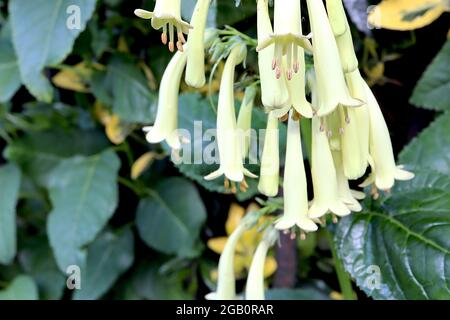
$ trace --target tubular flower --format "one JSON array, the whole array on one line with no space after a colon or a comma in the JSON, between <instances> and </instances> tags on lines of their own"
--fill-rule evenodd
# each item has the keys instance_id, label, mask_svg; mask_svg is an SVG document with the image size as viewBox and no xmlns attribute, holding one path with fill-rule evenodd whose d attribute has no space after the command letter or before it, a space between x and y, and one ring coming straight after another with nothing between
<instances>
[{"instance_id":1,"label":"tubular flower","mask_svg":"<svg viewBox=\"0 0 450 320\"><path fill-rule=\"evenodd\" d=\"M193 28L189 35L189 45L190 49L188 52L188 57L185 76L185 81L187 85L196 88L200 88L205 85L206 81L205 74L205 65L204 61L205 57L205 46L204 42L207 16L211 0L198 0L193 13L191 21Z\"/></svg>"},{"instance_id":2,"label":"tubular flower","mask_svg":"<svg viewBox=\"0 0 450 320\"><path fill-rule=\"evenodd\" d=\"M171 148L177 150L181 148L180 138L177 132L178 100L178 96L181 78L187 59L187 54L179 51L173 56L163 75L159 91L158 109L154 125L150 127L144 127L143 131L147 132L146 138L149 143L159 143L165 139Z\"/></svg>"},{"instance_id":3,"label":"tubular flower","mask_svg":"<svg viewBox=\"0 0 450 320\"><path fill-rule=\"evenodd\" d=\"M289 95L284 79L277 78L271 67L272 62L274 55L275 45L272 44L258 51L258 62L261 86L261 99L264 106L270 110L280 108L286 105L289 99ZM257 0L257 21L258 43L260 45L271 36L273 32L268 10L268 4L267 0Z\"/></svg>"},{"instance_id":4,"label":"tubular flower","mask_svg":"<svg viewBox=\"0 0 450 320\"><path fill-rule=\"evenodd\" d=\"M278 232L271 228L265 232L265 233L263 238L259 244L253 256L252 262L249 270L246 285L245 296L246 300L265 300L264 287L264 270L267 253L271 246L273 246L276 241L278 237Z\"/></svg>"},{"instance_id":5,"label":"tubular flower","mask_svg":"<svg viewBox=\"0 0 450 320\"><path fill-rule=\"evenodd\" d=\"M300 121L292 118L294 110L291 110L289 115L287 136L286 159L283 185L284 191L284 214L276 223L275 228L283 230L297 226L304 231L309 232L315 231L319 228L308 216L308 205L307 186L305 170L303 162L300 128Z\"/></svg>"},{"instance_id":6,"label":"tubular flower","mask_svg":"<svg viewBox=\"0 0 450 320\"><path fill-rule=\"evenodd\" d=\"M297 112L304 117L309 118L313 117L313 108L311 104L307 101L306 96L305 75L306 69L304 61L304 53L302 49L299 49L299 55L300 63L298 72L294 73L290 81L286 81L288 89L290 99L290 103Z\"/></svg>"},{"instance_id":7,"label":"tubular flower","mask_svg":"<svg viewBox=\"0 0 450 320\"><path fill-rule=\"evenodd\" d=\"M360 204L353 194L358 192L350 189L348 181L344 173L343 166L342 154L339 152L332 152L334 163L336 170L337 181L339 198L345 203L350 210L354 212L358 212L362 210L362 208Z\"/></svg>"},{"instance_id":8,"label":"tubular flower","mask_svg":"<svg viewBox=\"0 0 450 320\"><path fill-rule=\"evenodd\" d=\"M322 1L314 0L307 0L311 28L313 35L313 47L314 63L317 80L318 100L318 105L313 104L316 109L318 116L323 116L328 114L335 110L338 105L350 107L359 107L364 103L351 97L348 89L346 85L336 42Z\"/></svg>"},{"instance_id":9,"label":"tubular flower","mask_svg":"<svg viewBox=\"0 0 450 320\"><path fill-rule=\"evenodd\" d=\"M382 113L377 101L371 90L366 83L365 86L368 107L370 115L370 142L369 149L372 172L368 179L362 184L363 187L374 182L377 188L383 190L390 190L394 184L395 180L409 180L413 178L415 174L402 169L402 166L396 166L390 137L388 129Z\"/></svg>"},{"instance_id":10,"label":"tubular flower","mask_svg":"<svg viewBox=\"0 0 450 320\"><path fill-rule=\"evenodd\" d=\"M233 232L228 239L224 249L219 259L218 274L217 291L207 295L205 299L212 300L232 300L237 298L235 288L234 259L237 244L244 232L254 226L258 221L259 216L256 214L248 213L242 220L238 227Z\"/></svg>"},{"instance_id":11,"label":"tubular flower","mask_svg":"<svg viewBox=\"0 0 450 320\"><path fill-rule=\"evenodd\" d=\"M319 118L312 118L312 155L311 168L314 193L314 197L311 208L309 210L309 218L319 218L321 217L330 211L338 216L344 216L350 214L350 210L339 197L337 177L333 159L326 134L320 130L321 125Z\"/></svg>"},{"instance_id":12,"label":"tubular flower","mask_svg":"<svg viewBox=\"0 0 450 320\"><path fill-rule=\"evenodd\" d=\"M153 12L140 9L136 9L134 12L136 16L145 19L151 19L151 26L156 30L163 29L161 37L163 44L168 44L169 50L173 52L175 46L174 33L177 32L177 40L176 45L179 51L183 51L183 45L186 41L183 34L188 34L191 27L191 25L181 19L181 0L157 0Z\"/></svg>"},{"instance_id":13,"label":"tubular flower","mask_svg":"<svg viewBox=\"0 0 450 320\"><path fill-rule=\"evenodd\" d=\"M260 175L258 186L258 190L263 194L269 197L274 197L278 194L279 186L279 141L278 118L273 115L272 111L268 116L267 124L264 141L264 148L262 153Z\"/></svg>"},{"instance_id":14,"label":"tubular flower","mask_svg":"<svg viewBox=\"0 0 450 320\"><path fill-rule=\"evenodd\" d=\"M254 104L254 100L256 95L257 90L255 86L250 86L246 88L241 106L239 110L239 113L237 121L237 125L239 136L241 144L241 153L244 160L247 157L249 153L250 144L251 140L251 129L252 113Z\"/></svg>"},{"instance_id":15,"label":"tubular flower","mask_svg":"<svg viewBox=\"0 0 450 320\"><path fill-rule=\"evenodd\" d=\"M292 78L293 72L298 72L301 61L298 59L301 55L300 51L304 52L302 48L312 52L312 47L308 37L302 35L301 20L301 14L300 1L296 0L274 0L274 30L273 34L258 45L257 52L273 44L274 44L274 54L272 58L272 68L275 72L277 78L281 78L282 66L282 57L286 54L287 62L287 66L286 75L289 81Z\"/></svg>"},{"instance_id":16,"label":"tubular flower","mask_svg":"<svg viewBox=\"0 0 450 320\"><path fill-rule=\"evenodd\" d=\"M243 167L243 162L241 148L239 141L234 104L234 92L233 88L235 67L244 61L246 54L246 46L240 42L234 46L229 55L225 64L221 80L219 94L217 116L217 139L219 154L220 166L218 170L205 177L206 180L212 180L224 174L228 180L239 182L243 181L245 175L251 177L257 177Z\"/></svg>"},{"instance_id":17,"label":"tubular flower","mask_svg":"<svg viewBox=\"0 0 450 320\"><path fill-rule=\"evenodd\" d=\"M346 16L344 7L341 0L326 0L326 3L329 20L335 37L340 55L342 67L345 73L354 72L358 67L358 61L355 52L349 24Z\"/></svg>"}]
</instances>

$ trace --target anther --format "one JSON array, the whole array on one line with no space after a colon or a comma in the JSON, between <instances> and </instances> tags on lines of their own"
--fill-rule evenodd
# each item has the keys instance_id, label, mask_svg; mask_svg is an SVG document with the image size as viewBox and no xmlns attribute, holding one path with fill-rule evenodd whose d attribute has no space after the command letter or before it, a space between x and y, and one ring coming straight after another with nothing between
<instances>
[{"instance_id":1,"label":"anther","mask_svg":"<svg viewBox=\"0 0 450 320\"><path fill-rule=\"evenodd\" d=\"M293 240L297 239L296 238L296 233L293 231L291 231L290 235L290 239Z\"/></svg>"},{"instance_id":2,"label":"anther","mask_svg":"<svg viewBox=\"0 0 450 320\"><path fill-rule=\"evenodd\" d=\"M182 52L184 51L182 42L181 41L177 41L176 45L178 50L178 51Z\"/></svg>"},{"instance_id":3,"label":"anther","mask_svg":"<svg viewBox=\"0 0 450 320\"><path fill-rule=\"evenodd\" d=\"M224 188L227 190L229 190L230 186L230 183L228 179L226 177L224 180Z\"/></svg>"},{"instance_id":4,"label":"anther","mask_svg":"<svg viewBox=\"0 0 450 320\"><path fill-rule=\"evenodd\" d=\"M279 66L277 66L275 70L277 80L278 79L280 79L281 75L281 70Z\"/></svg>"},{"instance_id":5,"label":"anther","mask_svg":"<svg viewBox=\"0 0 450 320\"><path fill-rule=\"evenodd\" d=\"M231 181L231 192L232 194L236 194L237 192L236 185L234 181Z\"/></svg>"},{"instance_id":6,"label":"anther","mask_svg":"<svg viewBox=\"0 0 450 320\"><path fill-rule=\"evenodd\" d=\"M336 224L338 223L338 219L336 215L333 214L332 217L332 221L335 225Z\"/></svg>"},{"instance_id":7,"label":"anther","mask_svg":"<svg viewBox=\"0 0 450 320\"><path fill-rule=\"evenodd\" d=\"M344 128L339 128L339 133L340 135L344 134Z\"/></svg>"},{"instance_id":8,"label":"anther","mask_svg":"<svg viewBox=\"0 0 450 320\"><path fill-rule=\"evenodd\" d=\"M303 241L306 240L306 233L302 231L301 231L300 235L300 239Z\"/></svg>"},{"instance_id":9,"label":"anther","mask_svg":"<svg viewBox=\"0 0 450 320\"><path fill-rule=\"evenodd\" d=\"M280 121L284 122L288 120L288 116L289 117L287 113L278 119L280 119Z\"/></svg>"}]
</instances>

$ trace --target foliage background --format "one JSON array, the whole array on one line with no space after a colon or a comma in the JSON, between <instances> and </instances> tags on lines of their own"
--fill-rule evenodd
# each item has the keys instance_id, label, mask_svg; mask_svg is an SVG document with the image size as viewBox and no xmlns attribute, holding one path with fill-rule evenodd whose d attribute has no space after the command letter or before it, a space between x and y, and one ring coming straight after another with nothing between
<instances>
[{"instance_id":1,"label":"foliage background","mask_svg":"<svg viewBox=\"0 0 450 320\"><path fill-rule=\"evenodd\" d=\"M201 177L215 168L204 165L173 165L166 155L168 147L146 144L141 128L154 120L158 85L171 54L159 42L160 34L132 14L135 8L152 9L153 1L123 0L0 0L0 191L0 299L153 299L200 298L213 289L217 254L205 246L209 239L226 235L225 223L231 202L239 202L244 207L253 202L257 192L253 182L248 192L236 196L225 194L220 183L206 183ZM395 299L450 299L449 279L450 187L450 42L446 38L449 27L448 14L425 14L437 7L424 9L419 1L407 20L413 24L425 16L424 28L411 31L368 30L364 27L365 11L354 9L366 1L346 1L351 18L357 22L353 31L362 69L379 99L400 161L416 172L416 179L397 185L393 191L376 201L367 198L364 210L301 241L282 236L282 246L274 249L279 269L267 280L273 289L268 291L268 298L316 299L347 298L350 277L358 298ZM255 1L244 0L237 10L232 0L216 0L207 24L220 28L228 24L255 38ZM192 130L194 120L202 120L204 129L215 127L215 116L205 88L196 93L183 85L180 100L180 127ZM82 270L82 289L72 292L66 288L66 265L78 264ZM74 4L81 7L83 31L66 29L67 7ZM371 291L366 284L367 269L371 264L381 267L382 287ZM256 54L250 53L245 72L250 75L257 73ZM254 111L254 127L265 128L265 118L260 107ZM183 0L183 13L188 20L195 1ZM215 77L212 83L213 94L217 89L218 83ZM405 15L399 6L396 12Z\"/></svg>"}]
</instances>

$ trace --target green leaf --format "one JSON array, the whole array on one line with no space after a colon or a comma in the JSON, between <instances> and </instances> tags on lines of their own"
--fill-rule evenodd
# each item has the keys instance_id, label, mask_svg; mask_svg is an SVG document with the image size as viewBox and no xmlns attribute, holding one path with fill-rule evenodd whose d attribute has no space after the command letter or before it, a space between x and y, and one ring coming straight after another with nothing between
<instances>
[{"instance_id":1,"label":"green leaf","mask_svg":"<svg viewBox=\"0 0 450 320\"><path fill-rule=\"evenodd\" d=\"M156 261L149 263L142 263L133 274L133 278L131 280L131 289L134 299L138 298L150 300L184 300L193 298L183 289L182 279L177 273L165 274L160 271L160 264Z\"/></svg>"},{"instance_id":2,"label":"green leaf","mask_svg":"<svg viewBox=\"0 0 450 320\"><path fill-rule=\"evenodd\" d=\"M191 152L186 159L182 154L183 161L179 164L175 164L181 173L200 184L209 191L225 193L223 178L219 178L211 181L206 181L204 177L219 168L217 163L209 164L205 161L204 155L210 156L207 150L216 145L215 136L206 138L205 134L208 130L216 128L216 114L212 109L208 99L204 98L197 94L181 94L179 101L179 128L189 133L191 145L184 145L183 148ZM253 110L252 121L252 126L258 135L260 129L265 129L267 120L267 115L256 106ZM246 180L249 185L248 189L245 193L238 191L236 195L239 201L247 200L258 194L257 187L257 179L246 178ZM285 125L280 125L280 151L285 150L285 144L286 130ZM259 164L249 164L248 158L244 166L255 174L259 174ZM167 151L170 153L168 146L165 146ZM203 154L198 154L200 149ZM260 141L257 145L262 145ZM202 143L201 148L198 144ZM238 102L235 107L238 107Z\"/></svg>"},{"instance_id":3,"label":"green leaf","mask_svg":"<svg viewBox=\"0 0 450 320\"><path fill-rule=\"evenodd\" d=\"M401 163L409 164L416 167L427 168L450 175L450 113L447 113L440 116L427 128L420 133L409 145L404 148L399 157Z\"/></svg>"},{"instance_id":4,"label":"green leaf","mask_svg":"<svg viewBox=\"0 0 450 320\"><path fill-rule=\"evenodd\" d=\"M94 12L96 1L92 0L35 0L31 1L9 0L9 8L14 46L18 57L20 71L23 82L28 89L39 101L51 102L53 95L53 90L50 83L43 73L45 66L55 65L63 61L71 51L75 40L85 28L87 22Z\"/></svg>"},{"instance_id":5,"label":"green leaf","mask_svg":"<svg viewBox=\"0 0 450 320\"><path fill-rule=\"evenodd\" d=\"M188 181L182 178L170 178L164 180L157 185L155 190L150 197L142 199L138 206L137 213L136 222L140 237L150 247L167 254L174 254L184 257L189 257L193 255L197 255L196 247L200 231L206 219L206 210L200 197L194 185Z\"/></svg>"},{"instance_id":6,"label":"green leaf","mask_svg":"<svg viewBox=\"0 0 450 320\"><path fill-rule=\"evenodd\" d=\"M146 78L131 58L124 55L114 55L108 65L106 71L99 71L94 74L91 85L94 95L105 105L112 107L112 111L125 121L150 124L154 121L156 104L156 94L150 91Z\"/></svg>"},{"instance_id":7,"label":"green leaf","mask_svg":"<svg viewBox=\"0 0 450 320\"><path fill-rule=\"evenodd\" d=\"M449 176L423 169L416 171L416 179L398 183L407 185L397 188L388 198L383 201L381 207L369 210L341 219L335 235L336 247L346 269L355 279L358 286L374 299L450 299L450 272L449 266L450 242L448 236L450 229L450 181ZM379 279L379 286L375 285Z\"/></svg>"},{"instance_id":8,"label":"green leaf","mask_svg":"<svg viewBox=\"0 0 450 320\"><path fill-rule=\"evenodd\" d=\"M79 130L64 131L62 130L51 130L42 132L29 133L8 145L4 152L4 157L18 164L24 173L34 179L40 186L46 186L49 174L62 160L78 155L91 155L99 152L105 149L109 144L104 134L98 131L90 130L83 131Z\"/></svg>"},{"instance_id":9,"label":"green leaf","mask_svg":"<svg viewBox=\"0 0 450 320\"><path fill-rule=\"evenodd\" d=\"M19 257L20 264L27 273L34 278L38 287L41 299L55 300L61 298L64 292L66 285L66 280L64 276L60 271L57 266L47 239L42 236L38 237L32 236L20 252Z\"/></svg>"},{"instance_id":10,"label":"green leaf","mask_svg":"<svg viewBox=\"0 0 450 320\"><path fill-rule=\"evenodd\" d=\"M428 109L440 111L446 111L450 110L450 101L447 97L450 90L450 40L447 40L444 46L422 76L413 92L410 102L415 105Z\"/></svg>"},{"instance_id":11,"label":"green leaf","mask_svg":"<svg viewBox=\"0 0 450 320\"><path fill-rule=\"evenodd\" d=\"M2 187L0 194L0 264L10 264L15 257L17 248L16 231L16 207L21 181L21 172L14 164L9 164L4 166L0 167L0 184Z\"/></svg>"},{"instance_id":12,"label":"green leaf","mask_svg":"<svg viewBox=\"0 0 450 320\"><path fill-rule=\"evenodd\" d=\"M16 92L21 86L21 81L19 69L16 56L13 49L12 44L4 40L0 40L0 102L5 102L9 101Z\"/></svg>"},{"instance_id":13,"label":"green leaf","mask_svg":"<svg viewBox=\"0 0 450 320\"><path fill-rule=\"evenodd\" d=\"M86 257L86 245L93 241L114 213L118 199L117 176L120 165L120 160L114 152L108 150L88 158L79 156L62 161L51 173L49 179L49 195L54 208L48 218L47 227L48 236L59 268L64 272L69 265L77 265L81 268L85 267Z\"/></svg>"},{"instance_id":14,"label":"green leaf","mask_svg":"<svg viewBox=\"0 0 450 320\"><path fill-rule=\"evenodd\" d=\"M121 275L130 268L133 263L134 257L134 242L133 233L129 227L119 233L114 233L110 231L103 232L89 247L87 260L86 271L82 272L81 290L76 290L72 299L83 300L94 300L99 298L106 293Z\"/></svg>"},{"instance_id":15,"label":"green leaf","mask_svg":"<svg viewBox=\"0 0 450 320\"><path fill-rule=\"evenodd\" d=\"M37 287L34 281L31 277L25 275L21 275L16 277L7 289L0 291L0 301L3 300L38 300L38 292Z\"/></svg>"}]
</instances>

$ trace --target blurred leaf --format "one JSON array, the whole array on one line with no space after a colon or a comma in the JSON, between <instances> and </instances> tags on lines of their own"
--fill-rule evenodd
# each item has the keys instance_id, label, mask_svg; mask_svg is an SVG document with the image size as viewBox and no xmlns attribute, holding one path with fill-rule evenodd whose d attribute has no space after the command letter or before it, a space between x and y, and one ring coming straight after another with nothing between
<instances>
[{"instance_id":1,"label":"blurred leaf","mask_svg":"<svg viewBox=\"0 0 450 320\"><path fill-rule=\"evenodd\" d=\"M13 49L12 44L8 41L0 40L0 102L4 102L9 101L16 92L21 86L21 81L19 69L16 56Z\"/></svg>"},{"instance_id":2,"label":"blurred leaf","mask_svg":"<svg viewBox=\"0 0 450 320\"><path fill-rule=\"evenodd\" d=\"M418 83L410 100L412 104L428 109L440 111L450 111L450 100L445 98L450 90L450 40L447 40L447 42L429 66Z\"/></svg>"},{"instance_id":3,"label":"blurred leaf","mask_svg":"<svg viewBox=\"0 0 450 320\"><path fill-rule=\"evenodd\" d=\"M126 228L118 234L108 231L103 232L88 248L86 271L82 272L81 290L74 291L73 299L82 300L94 300L99 298L104 295L121 275L130 268L133 263L134 257L134 239L133 234L130 228Z\"/></svg>"},{"instance_id":4,"label":"blurred leaf","mask_svg":"<svg viewBox=\"0 0 450 320\"><path fill-rule=\"evenodd\" d=\"M150 91L146 77L139 68L129 57L122 54L118 54L113 56L105 71L96 71L92 79L91 88L96 98L106 105L111 107L114 114L118 115L120 119L131 122L151 124L154 121L155 115L156 94Z\"/></svg>"},{"instance_id":5,"label":"blurred leaf","mask_svg":"<svg viewBox=\"0 0 450 320\"><path fill-rule=\"evenodd\" d=\"M16 205L18 198L21 180L21 172L13 163L0 167L0 184L2 187L0 194L0 264L10 264L15 257L17 248L16 231Z\"/></svg>"},{"instance_id":6,"label":"blurred leaf","mask_svg":"<svg viewBox=\"0 0 450 320\"><path fill-rule=\"evenodd\" d=\"M367 0L343 0L346 9L348 14L353 22L355 24L359 31L363 32L367 35L370 35L371 31L368 27L367 18L368 20L368 14L367 9L369 5Z\"/></svg>"},{"instance_id":7,"label":"blurred leaf","mask_svg":"<svg viewBox=\"0 0 450 320\"><path fill-rule=\"evenodd\" d=\"M153 300L178 300L193 299L183 288L182 278L179 277L177 273L165 274L160 273L160 264L156 261L153 262L141 264L133 274L131 281L131 286L136 298L138 297L142 299Z\"/></svg>"},{"instance_id":8,"label":"blurred leaf","mask_svg":"<svg viewBox=\"0 0 450 320\"><path fill-rule=\"evenodd\" d=\"M216 114L212 109L210 104L207 98L203 98L197 94L181 94L179 101L179 122L178 127L189 133L191 144L183 145L183 152L187 150L187 154L181 156L185 161L175 165L184 175L195 181L210 191L225 193L227 192L224 186L224 178L219 178L211 181L207 181L203 178L208 174L218 169L218 163L207 163L204 155L209 157L208 148L210 152L212 147L216 146L215 138L215 134L209 136L205 133L215 133L216 124ZM258 135L261 129L265 129L267 120L265 113L256 107L253 110L252 125ZM249 188L245 193L238 191L236 195L239 201L248 200L257 194L257 179L246 178ZM285 125L280 124L280 151L284 155L286 130ZM253 172L259 175L259 165L255 164L249 164L247 159L245 166ZM253 139L250 150L255 156L259 152L258 147L261 143L256 144L256 139ZM213 153L213 159L207 159L211 162L215 162ZM168 153L170 153L168 146L165 146ZM184 156L188 156L185 160Z\"/></svg>"},{"instance_id":9,"label":"blurred leaf","mask_svg":"<svg viewBox=\"0 0 450 320\"><path fill-rule=\"evenodd\" d=\"M3 300L38 300L38 292L37 287L34 281L31 277L24 275L20 275L15 278L8 288L4 290L0 291L0 301Z\"/></svg>"},{"instance_id":10,"label":"blurred leaf","mask_svg":"<svg viewBox=\"0 0 450 320\"><path fill-rule=\"evenodd\" d=\"M303 289L271 289L266 291L265 296L266 300L330 300L330 296L322 292L315 288L305 288Z\"/></svg>"},{"instance_id":11,"label":"blurred leaf","mask_svg":"<svg viewBox=\"0 0 450 320\"><path fill-rule=\"evenodd\" d=\"M79 156L64 160L51 172L49 179L49 195L54 208L48 217L47 226L48 236L59 268L64 272L69 265L78 265L82 270L86 262L86 245L93 241L114 213L118 200L117 175L120 165L120 160L114 152L108 150L90 157L83 157Z\"/></svg>"},{"instance_id":12,"label":"blurred leaf","mask_svg":"<svg viewBox=\"0 0 450 320\"><path fill-rule=\"evenodd\" d=\"M158 158L158 154L156 152L150 151L149 151L139 157L133 164L131 170L131 177L134 181L135 180L140 177L143 172L148 169L153 162L154 160Z\"/></svg>"},{"instance_id":13,"label":"blurred leaf","mask_svg":"<svg viewBox=\"0 0 450 320\"><path fill-rule=\"evenodd\" d=\"M47 237L41 237L31 236L30 239L20 252L19 255L19 260L22 267L29 275L33 277L37 284L40 294L40 298L43 299L53 300L62 298L66 284L66 279L57 266L51 249L46 238Z\"/></svg>"},{"instance_id":14,"label":"blurred leaf","mask_svg":"<svg viewBox=\"0 0 450 320\"><path fill-rule=\"evenodd\" d=\"M445 5L445 1L439 0L384 0L372 10L369 15L369 21L372 26L379 28L383 28L395 30L412 30L423 27L435 21L443 13L448 9Z\"/></svg>"},{"instance_id":15,"label":"blurred leaf","mask_svg":"<svg viewBox=\"0 0 450 320\"><path fill-rule=\"evenodd\" d=\"M108 146L108 142L104 136L97 131L89 131L73 130L69 131L55 130L51 130L43 132L29 133L8 145L4 152L4 156L11 161L16 162L20 166L24 173L33 178L39 185L46 186L50 171L64 159L72 157L76 155L91 155L99 152Z\"/></svg>"},{"instance_id":16,"label":"blurred leaf","mask_svg":"<svg viewBox=\"0 0 450 320\"><path fill-rule=\"evenodd\" d=\"M22 80L30 92L40 101L51 102L53 95L53 90L49 82L42 72L46 66L58 64L70 53L75 40L84 29L95 8L96 1L90 0L36 0L32 1L10 0L9 7L14 45L18 58ZM73 7L80 11L70 11Z\"/></svg>"},{"instance_id":17,"label":"blurred leaf","mask_svg":"<svg viewBox=\"0 0 450 320\"><path fill-rule=\"evenodd\" d=\"M431 125L424 130L407 146L403 150L400 154L399 158L402 163L409 164L413 166L426 168L441 172L445 174L450 174L450 113L445 113L437 118Z\"/></svg>"},{"instance_id":18,"label":"blurred leaf","mask_svg":"<svg viewBox=\"0 0 450 320\"><path fill-rule=\"evenodd\" d=\"M175 254L182 257L190 257L198 254L196 246L200 231L206 219L206 211L202 201L194 185L190 182L182 178L169 178L160 182L151 196L140 201L137 211L136 223L139 234L143 241L149 246L167 254Z\"/></svg>"}]
</instances>

